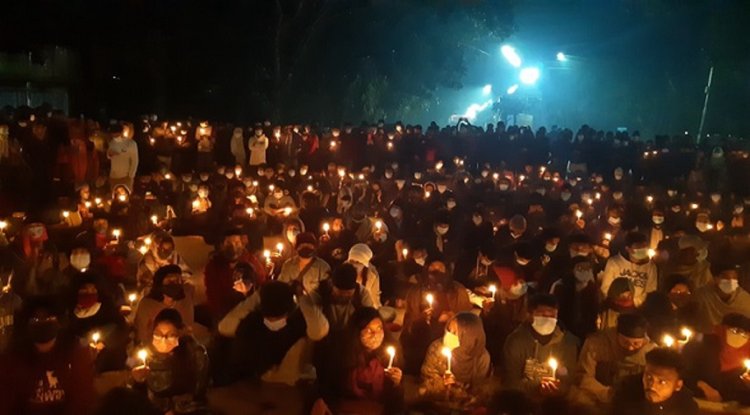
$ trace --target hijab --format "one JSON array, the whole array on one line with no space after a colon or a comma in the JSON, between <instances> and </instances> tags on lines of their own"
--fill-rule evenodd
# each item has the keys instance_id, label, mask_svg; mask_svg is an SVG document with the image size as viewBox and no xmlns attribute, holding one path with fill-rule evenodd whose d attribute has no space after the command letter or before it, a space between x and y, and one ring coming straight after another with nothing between
<instances>
[{"instance_id":1,"label":"hijab","mask_svg":"<svg viewBox=\"0 0 750 415\"><path fill-rule=\"evenodd\" d=\"M453 319L457 322L458 328L459 346L452 351L452 372L459 382L472 384L488 376L490 365L490 356L486 349L486 339L481 319L476 315L470 312L458 313Z\"/></svg>"}]
</instances>

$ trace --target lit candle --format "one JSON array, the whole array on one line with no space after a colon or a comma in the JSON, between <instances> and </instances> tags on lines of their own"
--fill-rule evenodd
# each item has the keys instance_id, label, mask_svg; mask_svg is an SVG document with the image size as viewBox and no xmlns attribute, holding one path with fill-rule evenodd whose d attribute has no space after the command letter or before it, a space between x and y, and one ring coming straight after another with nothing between
<instances>
[{"instance_id":1,"label":"lit candle","mask_svg":"<svg viewBox=\"0 0 750 415\"><path fill-rule=\"evenodd\" d=\"M425 191L425 199L429 199L431 195L431 192L427 191Z\"/></svg>"},{"instance_id":2,"label":"lit candle","mask_svg":"<svg viewBox=\"0 0 750 415\"><path fill-rule=\"evenodd\" d=\"M601 198L601 193L597 192L595 195L595 199L598 200L602 199Z\"/></svg>"},{"instance_id":3,"label":"lit candle","mask_svg":"<svg viewBox=\"0 0 750 415\"><path fill-rule=\"evenodd\" d=\"M588 198L590 199L587 199L587 204L591 206L593 205L594 201L592 198Z\"/></svg>"},{"instance_id":4,"label":"lit candle","mask_svg":"<svg viewBox=\"0 0 750 415\"><path fill-rule=\"evenodd\" d=\"M199 199L195 199L192 203L192 206L194 210L198 209L200 207L200 203Z\"/></svg>"},{"instance_id":5,"label":"lit candle","mask_svg":"<svg viewBox=\"0 0 750 415\"><path fill-rule=\"evenodd\" d=\"M87 209L91 208L92 205L90 201L86 201L85 200L84 205Z\"/></svg>"},{"instance_id":6,"label":"lit candle","mask_svg":"<svg viewBox=\"0 0 750 415\"><path fill-rule=\"evenodd\" d=\"M607 241L611 241L612 239L612 234L610 233L605 233L604 235L604 239Z\"/></svg>"},{"instance_id":7,"label":"lit candle","mask_svg":"<svg viewBox=\"0 0 750 415\"><path fill-rule=\"evenodd\" d=\"M62 211L62 215L64 219L68 219L70 215L70 212L66 210L64 211Z\"/></svg>"},{"instance_id":8,"label":"lit candle","mask_svg":"<svg viewBox=\"0 0 750 415\"><path fill-rule=\"evenodd\" d=\"M247 215L252 217L254 213L254 209L252 208L247 208L246 211Z\"/></svg>"},{"instance_id":9,"label":"lit candle","mask_svg":"<svg viewBox=\"0 0 750 415\"><path fill-rule=\"evenodd\" d=\"M144 240L144 244L147 246L150 246L152 243L152 239L150 237L146 237Z\"/></svg>"},{"instance_id":10,"label":"lit candle","mask_svg":"<svg viewBox=\"0 0 750 415\"><path fill-rule=\"evenodd\" d=\"M327 222L325 222L322 228L325 234L328 235L328 234L330 230L330 224Z\"/></svg>"},{"instance_id":11,"label":"lit candle","mask_svg":"<svg viewBox=\"0 0 750 415\"><path fill-rule=\"evenodd\" d=\"M698 209L699 207L700 206L696 203L691 203L690 206L691 209L694 210Z\"/></svg>"},{"instance_id":12,"label":"lit candle","mask_svg":"<svg viewBox=\"0 0 750 415\"><path fill-rule=\"evenodd\" d=\"M238 166L234 168L235 174L238 178L241 177L242 169L242 167Z\"/></svg>"},{"instance_id":13,"label":"lit candle","mask_svg":"<svg viewBox=\"0 0 750 415\"><path fill-rule=\"evenodd\" d=\"M146 255L146 254L148 251L148 247L144 245L143 245L139 247L138 250L141 254L142 255Z\"/></svg>"},{"instance_id":14,"label":"lit candle","mask_svg":"<svg viewBox=\"0 0 750 415\"><path fill-rule=\"evenodd\" d=\"M651 204L652 203L654 199L653 196L649 195L646 198L647 203Z\"/></svg>"},{"instance_id":15,"label":"lit candle","mask_svg":"<svg viewBox=\"0 0 750 415\"><path fill-rule=\"evenodd\" d=\"M452 353L451 349L447 348L448 347L443 347L442 350L442 355L446 357L447 361L447 367L446 374L450 374L451 372L451 367Z\"/></svg>"},{"instance_id":16,"label":"lit candle","mask_svg":"<svg viewBox=\"0 0 750 415\"><path fill-rule=\"evenodd\" d=\"M168 173L164 175L164 179L169 180L171 180L171 174Z\"/></svg>"},{"instance_id":17,"label":"lit candle","mask_svg":"<svg viewBox=\"0 0 750 415\"><path fill-rule=\"evenodd\" d=\"M434 297L432 293L427 293L429 294L426 294L425 298L428 304L429 308L432 308L434 301Z\"/></svg>"},{"instance_id":18,"label":"lit candle","mask_svg":"<svg viewBox=\"0 0 750 415\"><path fill-rule=\"evenodd\" d=\"M383 222L379 220L375 222L375 227L378 232L382 230L383 223L381 223Z\"/></svg>"},{"instance_id":19,"label":"lit candle","mask_svg":"<svg viewBox=\"0 0 750 415\"><path fill-rule=\"evenodd\" d=\"M497 291L497 287L495 284L491 284L488 289L490 290L492 300L495 300L496 293Z\"/></svg>"},{"instance_id":20,"label":"lit candle","mask_svg":"<svg viewBox=\"0 0 750 415\"><path fill-rule=\"evenodd\" d=\"M140 349L137 353L137 357L142 361L142 365L146 368L148 367L147 365L148 351L145 349Z\"/></svg>"},{"instance_id":21,"label":"lit candle","mask_svg":"<svg viewBox=\"0 0 750 415\"><path fill-rule=\"evenodd\" d=\"M743 375L748 375L750 372L750 359L745 359L743 362L743 364L746 370L745 371Z\"/></svg>"},{"instance_id":22,"label":"lit candle","mask_svg":"<svg viewBox=\"0 0 750 415\"><path fill-rule=\"evenodd\" d=\"M583 212L580 210L576 210L575 214L576 214L577 219L581 219L583 215Z\"/></svg>"},{"instance_id":23,"label":"lit candle","mask_svg":"<svg viewBox=\"0 0 750 415\"><path fill-rule=\"evenodd\" d=\"M331 140L330 143L330 148L331 150L335 150L337 145L336 141L335 140Z\"/></svg>"},{"instance_id":24,"label":"lit candle","mask_svg":"<svg viewBox=\"0 0 750 415\"><path fill-rule=\"evenodd\" d=\"M693 334L691 330L687 327L683 327L681 330L681 335L685 338L679 342L682 346L686 344L690 341Z\"/></svg>"},{"instance_id":25,"label":"lit candle","mask_svg":"<svg viewBox=\"0 0 750 415\"><path fill-rule=\"evenodd\" d=\"M674 346L675 342L675 340L671 335L667 334L665 335L664 335L662 339L662 343L665 347L670 348L672 348Z\"/></svg>"},{"instance_id":26,"label":"lit candle","mask_svg":"<svg viewBox=\"0 0 750 415\"><path fill-rule=\"evenodd\" d=\"M408 250L407 248L403 248L401 254L402 252L402 258L405 259L408 257Z\"/></svg>"},{"instance_id":27,"label":"lit candle","mask_svg":"<svg viewBox=\"0 0 750 415\"><path fill-rule=\"evenodd\" d=\"M130 302L131 308L137 299L137 294L135 293L130 293L128 296L128 301Z\"/></svg>"},{"instance_id":28,"label":"lit candle","mask_svg":"<svg viewBox=\"0 0 750 415\"><path fill-rule=\"evenodd\" d=\"M283 243L279 242L276 246L277 252L278 250L278 254L280 257L283 251L284 247Z\"/></svg>"},{"instance_id":29,"label":"lit candle","mask_svg":"<svg viewBox=\"0 0 750 415\"><path fill-rule=\"evenodd\" d=\"M314 191L314 187L312 185L308 185L307 187L307 191L309 192L313 192Z\"/></svg>"},{"instance_id":30,"label":"lit candle","mask_svg":"<svg viewBox=\"0 0 750 415\"><path fill-rule=\"evenodd\" d=\"M95 197L95 202L97 206L101 206L102 202L102 199L98 197L96 199Z\"/></svg>"},{"instance_id":31,"label":"lit candle","mask_svg":"<svg viewBox=\"0 0 750 415\"><path fill-rule=\"evenodd\" d=\"M126 202L127 198L127 196L123 194L122 194L118 196L118 200L121 202Z\"/></svg>"},{"instance_id":32,"label":"lit candle","mask_svg":"<svg viewBox=\"0 0 750 415\"><path fill-rule=\"evenodd\" d=\"M493 180L497 181L499 178L499 173L493 173Z\"/></svg>"},{"instance_id":33,"label":"lit candle","mask_svg":"<svg viewBox=\"0 0 750 415\"><path fill-rule=\"evenodd\" d=\"M270 264L271 260L271 254L270 250L264 250L263 252L263 256L265 259L267 265Z\"/></svg>"},{"instance_id":34,"label":"lit candle","mask_svg":"<svg viewBox=\"0 0 750 415\"><path fill-rule=\"evenodd\" d=\"M520 175L519 178L519 182L523 182L525 179L526 178L525 175Z\"/></svg>"},{"instance_id":35,"label":"lit candle","mask_svg":"<svg viewBox=\"0 0 750 415\"><path fill-rule=\"evenodd\" d=\"M387 370L392 368L393 362L395 357L396 351L395 347L391 346L388 346L386 350L389 356L389 363L387 369Z\"/></svg>"},{"instance_id":36,"label":"lit candle","mask_svg":"<svg viewBox=\"0 0 750 415\"><path fill-rule=\"evenodd\" d=\"M158 216L156 215L152 215L150 219L151 219L151 222L155 225L159 224L158 223Z\"/></svg>"},{"instance_id":37,"label":"lit candle","mask_svg":"<svg viewBox=\"0 0 750 415\"><path fill-rule=\"evenodd\" d=\"M96 348L101 338L101 335L99 331L95 332L91 335L91 340L92 342L90 346L94 348Z\"/></svg>"},{"instance_id":38,"label":"lit candle","mask_svg":"<svg viewBox=\"0 0 750 415\"><path fill-rule=\"evenodd\" d=\"M284 214L285 216L289 216L292 212L293 209L290 207L286 207L284 210Z\"/></svg>"},{"instance_id":39,"label":"lit candle","mask_svg":"<svg viewBox=\"0 0 750 415\"><path fill-rule=\"evenodd\" d=\"M553 357L550 357L547 362L549 366L552 370L552 378L556 380L556 373L559 365L557 360Z\"/></svg>"},{"instance_id":40,"label":"lit candle","mask_svg":"<svg viewBox=\"0 0 750 415\"><path fill-rule=\"evenodd\" d=\"M338 170L338 174L340 178L343 178L344 177L346 172L345 173L345 169L341 168L339 169Z\"/></svg>"},{"instance_id":41,"label":"lit candle","mask_svg":"<svg viewBox=\"0 0 750 415\"><path fill-rule=\"evenodd\" d=\"M656 251L653 249L648 249L647 253L649 258L649 259L653 259L656 255Z\"/></svg>"},{"instance_id":42,"label":"lit candle","mask_svg":"<svg viewBox=\"0 0 750 415\"><path fill-rule=\"evenodd\" d=\"M275 188L276 187L272 184L268 186L269 190L269 191L273 192Z\"/></svg>"},{"instance_id":43,"label":"lit candle","mask_svg":"<svg viewBox=\"0 0 750 415\"><path fill-rule=\"evenodd\" d=\"M3 220L4 221L0 221L0 231L4 231L6 229L8 225L7 221Z\"/></svg>"},{"instance_id":44,"label":"lit candle","mask_svg":"<svg viewBox=\"0 0 750 415\"><path fill-rule=\"evenodd\" d=\"M393 143L389 141L387 144L387 146L388 150L392 150L393 148Z\"/></svg>"},{"instance_id":45,"label":"lit candle","mask_svg":"<svg viewBox=\"0 0 750 415\"><path fill-rule=\"evenodd\" d=\"M117 240L118 242L121 235L121 230L119 229L114 229L112 233L115 238L116 242Z\"/></svg>"}]
</instances>

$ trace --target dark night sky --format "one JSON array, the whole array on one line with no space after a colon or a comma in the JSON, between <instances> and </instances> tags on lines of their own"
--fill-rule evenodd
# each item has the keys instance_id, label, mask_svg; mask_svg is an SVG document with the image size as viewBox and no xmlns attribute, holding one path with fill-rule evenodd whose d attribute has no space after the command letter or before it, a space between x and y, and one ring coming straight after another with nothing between
<instances>
[{"instance_id":1,"label":"dark night sky","mask_svg":"<svg viewBox=\"0 0 750 415\"><path fill-rule=\"evenodd\" d=\"M547 69L555 66L553 55L560 49L572 56L566 67L544 71L536 92L542 97L544 108L537 108L540 121L576 124L588 120L605 128L627 126L654 131L696 129L706 74L711 62L717 64L717 75L709 120L711 128L747 131L750 125L739 109L750 106L750 88L746 74L750 64L750 46L744 28L750 27L750 4L745 0L518 0L514 11L515 31L508 40L531 62L541 62ZM204 114L218 118L246 120L268 116L273 87L271 48L275 1L159 1L133 0L108 2L27 0L7 3L0 24L0 50L13 51L37 50L48 45L66 45L82 58L72 90L73 109L89 113L102 111L123 116L156 110L170 115ZM450 114L460 113L470 104L477 101L476 90L489 82L498 92L513 83L513 74L499 55L499 44L479 39L470 48L487 51L487 55L466 49L467 67L462 90L439 89L433 105L416 120L445 122ZM383 2L372 0L350 0L357 8ZM299 0L281 0L287 13ZM326 0L306 0L312 6L324 4ZM327 0L336 7L340 0ZM300 68L303 73L315 68Z\"/></svg>"}]
</instances>

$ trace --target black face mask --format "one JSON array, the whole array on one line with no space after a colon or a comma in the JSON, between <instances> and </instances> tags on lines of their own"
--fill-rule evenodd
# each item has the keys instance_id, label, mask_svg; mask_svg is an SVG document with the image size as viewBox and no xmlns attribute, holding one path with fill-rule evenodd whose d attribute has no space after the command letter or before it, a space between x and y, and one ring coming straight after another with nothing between
<instances>
[{"instance_id":1,"label":"black face mask","mask_svg":"<svg viewBox=\"0 0 750 415\"><path fill-rule=\"evenodd\" d=\"M312 258L315 254L315 249L313 248L307 247L303 247L297 251L299 256L302 258L307 259Z\"/></svg>"},{"instance_id":2,"label":"black face mask","mask_svg":"<svg viewBox=\"0 0 750 415\"><path fill-rule=\"evenodd\" d=\"M168 296L174 300L177 301L181 300L185 298L184 286L181 284L174 283L168 284L163 286L162 291L164 295Z\"/></svg>"},{"instance_id":3,"label":"black face mask","mask_svg":"<svg viewBox=\"0 0 750 415\"><path fill-rule=\"evenodd\" d=\"M59 332L60 328L59 322L54 321L49 322L35 323L28 326L28 331L31 341L37 344L42 344L47 343L56 338Z\"/></svg>"}]
</instances>

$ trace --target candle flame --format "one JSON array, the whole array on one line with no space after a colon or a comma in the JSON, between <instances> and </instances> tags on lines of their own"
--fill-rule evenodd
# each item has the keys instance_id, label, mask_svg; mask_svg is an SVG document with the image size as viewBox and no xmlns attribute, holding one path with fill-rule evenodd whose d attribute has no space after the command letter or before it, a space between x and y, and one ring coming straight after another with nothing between
<instances>
[{"instance_id":1,"label":"candle flame","mask_svg":"<svg viewBox=\"0 0 750 415\"><path fill-rule=\"evenodd\" d=\"M395 347L391 346L388 346L386 350L387 354L392 357L394 357L396 352L396 351Z\"/></svg>"},{"instance_id":2,"label":"candle flame","mask_svg":"<svg viewBox=\"0 0 750 415\"><path fill-rule=\"evenodd\" d=\"M554 357L550 357L547 362L549 366L553 371L557 371L559 363L558 362Z\"/></svg>"}]
</instances>

